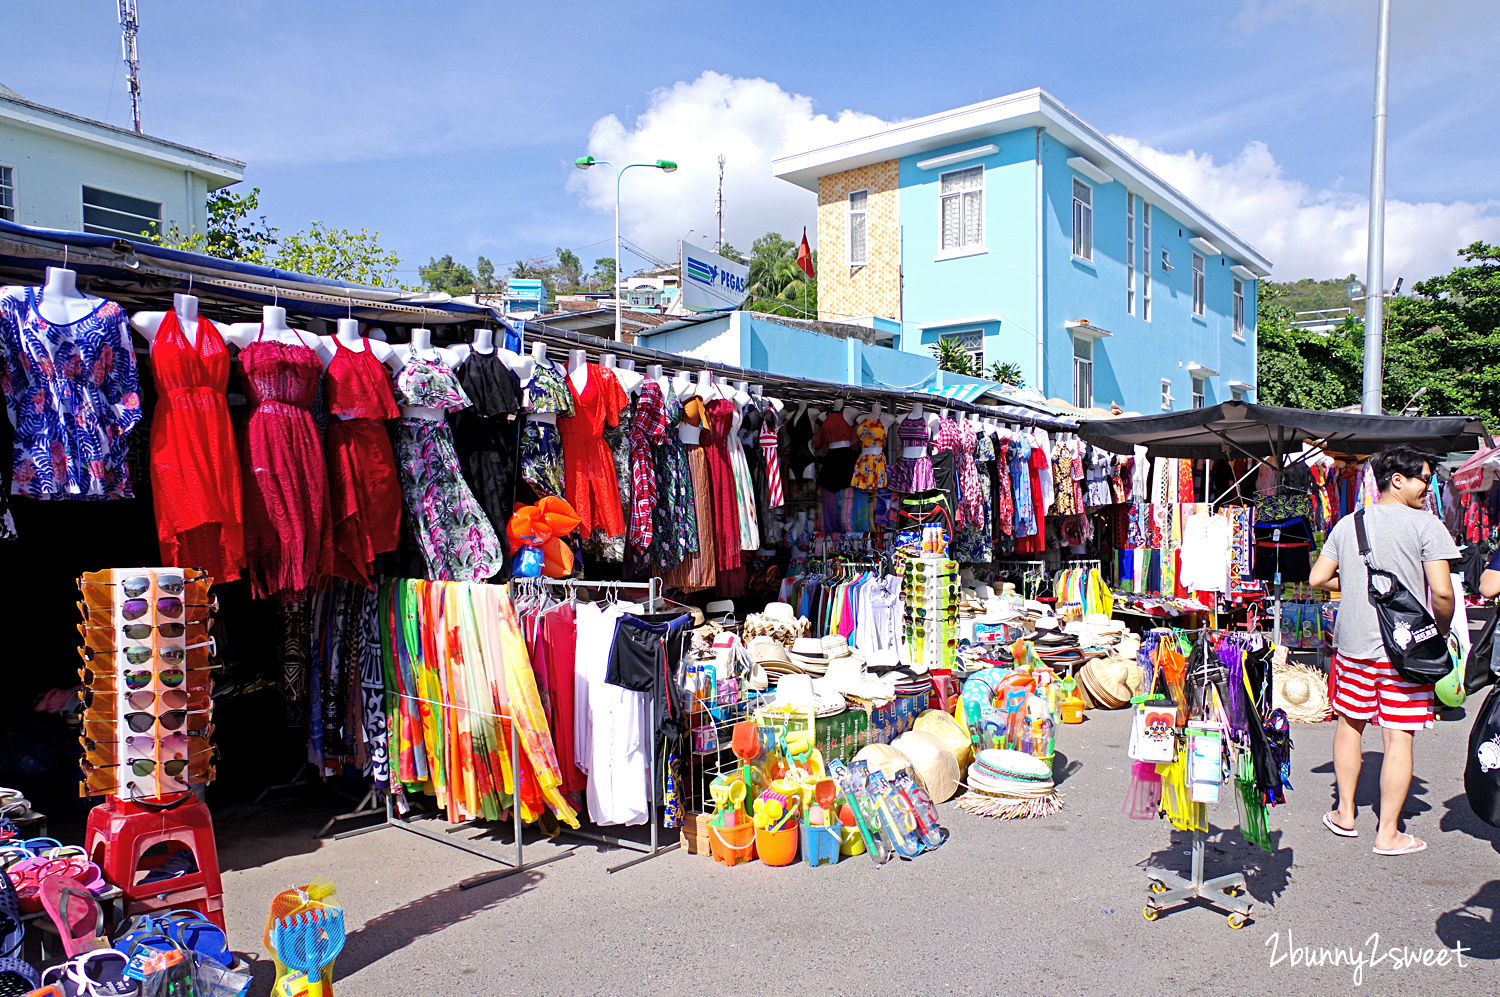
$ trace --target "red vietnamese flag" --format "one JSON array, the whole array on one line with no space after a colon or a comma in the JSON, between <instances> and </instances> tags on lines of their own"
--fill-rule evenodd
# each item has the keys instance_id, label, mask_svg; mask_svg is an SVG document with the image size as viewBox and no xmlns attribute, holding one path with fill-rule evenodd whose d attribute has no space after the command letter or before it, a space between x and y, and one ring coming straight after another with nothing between
<instances>
[{"instance_id":1,"label":"red vietnamese flag","mask_svg":"<svg viewBox=\"0 0 1500 997\"><path fill-rule=\"evenodd\" d=\"M797 251L796 264L806 275L810 280L815 277L810 248L805 226L801 241Z\"/></svg>"}]
</instances>

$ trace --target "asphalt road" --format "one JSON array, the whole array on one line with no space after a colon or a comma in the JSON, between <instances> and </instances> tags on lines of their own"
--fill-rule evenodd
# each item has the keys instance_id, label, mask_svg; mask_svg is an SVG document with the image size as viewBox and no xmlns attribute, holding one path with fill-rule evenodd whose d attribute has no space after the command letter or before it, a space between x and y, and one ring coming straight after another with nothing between
<instances>
[{"instance_id":1,"label":"asphalt road","mask_svg":"<svg viewBox=\"0 0 1500 997\"><path fill-rule=\"evenodd\" d=\"M270 896L321 874L336 882L351 932L336 971L336 990L347 997L471 994L994 994L1015 988L1037 993L1371 994L1493 994L1500 989L1500 831L1478 822L1463 799L1461 770L1470 718L1440 724L1417 739L1417 779L1407 807L1409 830L1430 842L1427 852L1393 859L1372 855L1379 733L1367 732L1358 839L1336 838L1319 823L1331 799L1331 725L1294 725L1293 794L1269 816L1276 852L1265 853L1240 841L1232 799L1211 807L1210 874L1243 868L1255 903L1252 924L1234 931L1217 912L1190 907L1148 923L1142 916L1149 862L1187 869L1188 837L1161 821L1130 822L1120 812L1128 781L1127 714L1094 711L1085 724L1061 729L1058 764L1067 808L1052 818L1006 822L966 815L949 802L939 809L952 838L934 853L879 868L862 855L829 868L741 866L730 869L680 850L615 874L605 871L625 858L617 851L543 841L527 848L527 860L557 860L467 891L458 886L495 868L484 860L394 829L323 843L311 836L328 811L326 801L293 794L217 815L231 942L259 961L255 993L269 993L271 972L259 943Z\"/></svg>"}]
</instances>

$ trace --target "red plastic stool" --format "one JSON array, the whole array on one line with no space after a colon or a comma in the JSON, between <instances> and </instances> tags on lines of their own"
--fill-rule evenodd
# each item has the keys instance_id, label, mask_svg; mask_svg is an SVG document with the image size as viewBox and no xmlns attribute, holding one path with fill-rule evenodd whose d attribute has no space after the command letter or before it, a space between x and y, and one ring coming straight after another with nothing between
<instances>
[{"instance_id":1,"label":"red plastic stool","mask_svg":"<svg viewBox=\"0 0 1500 997\"><path fill-rule=\"evenodd\" d=\"M121 888L126 916L191 906L223 929L222 888L211 817L205 804L189 794L176 804L148 806L113 797L90 812L84 844L92 861L99 866L106 880ZM166 858L147 860L147 852L155 846L175 844L192 855L197 870L174 877L141 884L136 880L162 864Z\"/></svg>"}]
</instances>

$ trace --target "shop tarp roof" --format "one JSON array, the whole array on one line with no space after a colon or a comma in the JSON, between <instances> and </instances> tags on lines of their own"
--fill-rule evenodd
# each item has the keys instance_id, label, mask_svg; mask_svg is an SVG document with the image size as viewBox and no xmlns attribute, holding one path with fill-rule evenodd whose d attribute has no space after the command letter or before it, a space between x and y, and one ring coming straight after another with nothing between
<instances>
[{"instance_id":1,"label":"shop tarp roof","mask_svg":"<svg viewBox=\"0 0 1500 997\"><path fill-rule=\"evenodd\" d=\"M1490 439L1480 420L1465 417L1411 417L1314 411L1230 401L1216 406L1158 415L1082 421L1077 432L1081 439L1116 453L1130 454L1136 446L1146 447L1151 457L1225 460L1242 457L1282 456L1300 450L1302 443L1312 443L1332 452L1367 455L1389 446L1402 444L1437 453L1473 449Z\"/></svg>"}]
</instances>

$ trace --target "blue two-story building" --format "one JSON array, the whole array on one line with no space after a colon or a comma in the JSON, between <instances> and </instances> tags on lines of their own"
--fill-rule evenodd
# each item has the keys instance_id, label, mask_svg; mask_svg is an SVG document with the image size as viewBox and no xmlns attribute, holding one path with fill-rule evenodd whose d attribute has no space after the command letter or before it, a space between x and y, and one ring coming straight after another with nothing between
<instances>
[{"instance_id":1,"label":"blue two-story building","mask_svg":"<svg viewBox=\"0 0 1500 997\"><path fill-rule=\"evenodd\" d=\"M897 124L880 132L775 160L776 176L818 193L819 319L838 322L896 321L902 349L926 354L939 339L956 339L980 359L986 371L996 362L1018 365L1029 387L1082 407L1112 405L1146 413L1254 397L1256 373L1256 283L1270 274L1270 261L1046 92L1037 89Z\"/></svg>"}]
</instances>

